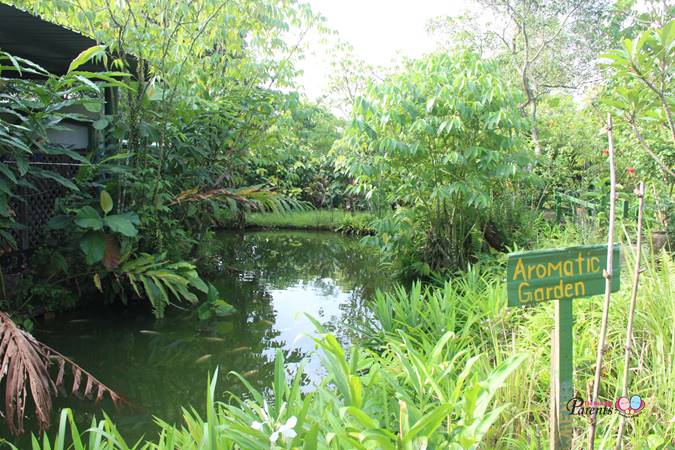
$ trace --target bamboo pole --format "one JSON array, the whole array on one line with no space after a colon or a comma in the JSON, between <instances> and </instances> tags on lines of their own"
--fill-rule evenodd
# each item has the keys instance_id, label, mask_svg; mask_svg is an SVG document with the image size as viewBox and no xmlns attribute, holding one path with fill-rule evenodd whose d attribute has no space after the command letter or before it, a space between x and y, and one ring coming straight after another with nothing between
<instances>
[{"instance_id":1,"label":"bamboo pole","mask_svg":"<svg viewBox=\"0 0 675 450\"><path fill-rule=\"evenodd\" d=\"M616 175L614 159L614 146L612 132L612 119L611 114L608 114L607 128L610 174L610 204L608 232L607 266L604 272L605 284L605 295L601 327L597 349L595 374L593 387L592 406L597 405L602 371L602 367L609 316L609 309L611 298L612 277L613 265L613 251L616 208ZM593 450L597 423L597 408L592 408L592 412L590 417L589 438L588 450Z\"/></svg>"},{"instance_id":2,"label":"bamboo pole","mask_svg":"<svg viewBox=\"0 0 675 450\"><path fill-rule=\"evenodd\" d=\"M622 396L626 398L629 379L629 368L631 353L631 345L633 329L633 325L638 289L640 274L643 270L640 268L641 260L642 238L643 212L644 206L644 182L640 182L638 189L635 192L639 200L639 204L637 224L636 252L635 267L633 275L633 280L626 336L623 379L622 386ZM622 414L620 421L615 450L620 450L622 447L622 439L625 427L625 418Z\"/></svg>"}]
</instances>

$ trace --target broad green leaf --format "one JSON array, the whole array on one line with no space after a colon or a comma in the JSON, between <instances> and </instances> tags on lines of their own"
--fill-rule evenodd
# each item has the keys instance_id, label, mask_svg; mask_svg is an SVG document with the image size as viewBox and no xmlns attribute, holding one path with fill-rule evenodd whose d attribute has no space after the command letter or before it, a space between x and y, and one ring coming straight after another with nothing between
<instances>
[{"instance_id":1,"label":"broad green leaf","mask_svg":"<svg viewBox=\"0 0 675 450\"><path fill-rule=\"evenodd\" d=\"M452 405L444 404L437 407L437 408L426 414L413 425L404 436L404 443L412 443L415 438L420 437L432 437L452 410Z\"/></svg>"},{"instance_id":2,"label":"broad green leaf","mask_svg":"<svg viewBox=\"0 0 675 450\"><path fill-rule=\"evenodd\" d=\"M71 219L69 216L61 214L63 215L58 215L53 217L48 221L47 226L49 229L56 230L65 229L68 225L72 223Z\"/></svg>"},{"instance_id":3,"label":"broad green leaf","mask_svg":"<svg viewBox=\"0 0 675 450\"><path fill-rule=\"evenodd\" d=\"M72 72L84 64L95 58L100 58L105 59L106 55L105 47L101 45L96 45L85 50L80 53L71 63L68 69L68 72Z\"/></svg>"},{"instance_id":4,"label":"broad green leaf","mask_svg":"<svg viewBox=\"0 0 675 450\"><path fill-rule=\"evenodd\" d=\"M97 120L92 123L92 125L95 129L100 131L101 130L105 129L108 125L109 123L107 119L106 118L102 118L98 120Z\"/></svg>"},{"instance_id":5,"label":"broad green leaf","mask_svg":"<svg viewBox=\"0 0 675 450\"><path fill-rule=\"evenodd\" d=\"M0 173L1 173L7 177L12 183L16 183L17 180L15 175L9 167L9 165L0 162Z\"/></svg>"},{"instance_id":6,"label":"broad green leaf","mask_svg":"<svg viewBox=\"0 0 675 450\"><path fill-rule=\"evenodd\" d=\"M103 227L103 221L101 217L97 211L90 206L86 206L79 209L76 215L75 222L79 227L95 230L101 230Z\"/></svg>"},{"instance_id":7,"label":"broad green leaf","mask_svg":"<svg viewBox=\"0 0 675 450\"><path fill-rule=\"evenodd\" d=\"M104 234L99 231L89 231L80 240L80 247L84 254L86 263L90 265L101 261L104 255L105 243Z\"/></svg>"},{"instance_id":8,"label":"broad green leaf","mask_svg":"<svg viewBox=\"0 0 675 450\"><path fill-rule=\"evenodd\" d=\"M86 101L82 103L84 107L87 111L96 113L101 112L103 104L99 101Z\"/></svg>"},{"instance_id":9,"label":"broad green leaf","mask_svg":"<svg viewBox=\"0 0 675 450\"><path fill-rule=\"evenodd\" d=\"M107 214L112 210L113 206L113 202L112 198L108 192L104 190L105 191L101 191L100 196L100 204L101 208L105 214Z\"/></svg>"},{"instance_id":10,"label":"broad green leaf","mask_svg":"<svg viewBox=\"0 0 675 450\"><path fill-rule=\"evenodd\" d=\"M0 229L0 242L4 241L8 243L12 248L16 248L16 241L14 237L8 232L2 229Z\"/></svg>"},{"instance_id":11,"label":"broad green leaf","mask_svg":"<svg viewBox=\"0 0 675 450\"><path fill-rule=\"evenodd\" d=\"M128 237L132 237L136 235L138 231L133 222L129 218L124 215L120 214L106 216L104 220L105 225L109 227L111 231L121 234Z\"/></svg>"},{"instance_id":12,"label":"broad green leaf","mask_svg":"<svg viewBox=\"0 0 675 450\"><path fill-rule=\"evenodd\" d=\"M67 188L75 191L79 191L79 189L73 182L66 178L55 172L34 167L32 167L31 171L33 175L37 175L41 177L50 179L62 185Z\"/></svg>"},{"instance_id":13,"label":"broad green leaf","mask_svg":"<svg viewBox=\"0 0 675 450\"><path fill-rule=\"evenodd\" d=\"M236 312L236 308L225 301L220 299L213 302L213 309L217 317L225 317L230 315Z\"/></svg>"}]
</instances>

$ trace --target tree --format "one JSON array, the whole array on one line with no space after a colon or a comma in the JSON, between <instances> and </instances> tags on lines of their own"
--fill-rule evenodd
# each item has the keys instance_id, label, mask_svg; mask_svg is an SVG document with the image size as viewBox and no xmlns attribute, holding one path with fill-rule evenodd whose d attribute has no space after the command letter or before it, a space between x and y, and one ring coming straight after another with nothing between
<instances>
[{"instance_id":1,"label":"tree","mask_svg":"<svg viewBox=\"0 0 675 450\"><path fill-rule=\"evenodd\" d=\"M603 103L616 111L629 127L640 148L648 155L660 172L663 182L656 182L654 188L663 194L656 212L664 229L668 229L671 220L672 196L675 183L675 172L673 168L675 161L675 123L673 114L675 78L673 76L673 57L675 50L675 22L672 18L672 10L667 10L669 20L662 16L656 20L652 28L640 33L633 39L624 39L621 48L615 49L604 55L611 70L611 77L602 99Z\"/></svg>"},{"instance_id":2,"label":"tree","mask_svg":"<svg viewBox=\"0 0 675 450\"><path fill-rule=\"evenodd\" d=\"M438 33L450 33L450 38L445 41L453 46L456 41L470 45L489 57L494 57L507 67L525 95L525 101L518 106L530 120L532 144L537 155L542 155L542 150L537 109L542 96L554 90L574 91L597 80L597 72L594 61L598 52L610 45L604 38L602 31L611 16L608 1L578 0L478 0L479 4L493 15L492 19L479 27L477 17L469 15L459 19L441 18L431 24L430 31Z\"/></svg>"},{"instance_id":3,"label":"tree","mask_svg":"<svg viewBox=\"0 0 675 450\"><path fill-rule=\"evenodd\" d=\"M324 98L328 106L334 109L344 117L349 117L357 98L363 94L371 80L382 79L378 72L382 71L374 67L358 56L350 44L340 41L333 50L333 58L331 62L331 72L328 79Z\"/></svg>"},{"instance_id":4,"label":"tree","mask_svg":"<svg viewBox=\"0 0 675 450\"><path fill-rule=\"evenodd\" d=\"M482 244L484 228L489 220L488 213L495 195L504 189L506 181L514 178L526 160L522 157L519 137L523 124L517 106L519 97L502 78L495 63L482 60L476 53L465 51L451 55L435 54L423 59L410 62L401 73L387 78L380 84L373 84L356 103L353 123L346 133L346 144L351 152L350 169L355 178L356 190L395 208L394 217L386 217L378 224L380 245L408 265L407 269L424 273L434 270L465 267Z\"/></svg>"},{"instance_id":5,"label":"tree","mask_svg":"<svg viewBox=\"0 0 675 450\"><path fill-rule=\"evenodd\" d=\"M673 43L675 39L675 21L671 20L659 28L655 28L642 32L634 39L625 39L621 48L603 55L612 62L608 65L614 70L615 78L608 94L604 99L605 103L620 110L642 147L656 161L666 178L675 177L675 173L659 157L650 147L640 130L642 122L649 128L649 121L657 124L657 129L664 128L669 131L671 143L675 145L675 123L672 112L674 79L672 73L672 61L675 50Z\"/></svg>"}]
</instances>

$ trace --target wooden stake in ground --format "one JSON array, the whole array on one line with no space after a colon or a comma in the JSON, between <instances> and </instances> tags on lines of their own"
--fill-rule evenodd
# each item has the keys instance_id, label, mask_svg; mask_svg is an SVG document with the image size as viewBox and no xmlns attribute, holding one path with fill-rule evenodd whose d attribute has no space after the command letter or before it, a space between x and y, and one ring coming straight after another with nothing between
<instances>
[{"instance_id":1,"label":"wooden stake in ground","mask_svg":"<svg viewBox=\"0 0 675 450\"><path fill-rule=\"evenodd\" d=\"M555 300L555 326L552 340L551 391L552 401L551 405L550 450L566 450L571 448L573 431L572 417L569 412L565 410L565 405L574 397L573 372L573 302L571 298Z\"/></svg>"},{"instance_id":2,"label":"wooden stake in ground","mask_svg":"<svg viewBox=\"0 0 675 450\"><path fill-rule=\"evenodd\" d=\"M597 350L595 374L593 387L592 406L597 406L602 370L603 358L605 350L605 343L607 331L609 311L611 296L613 264L613 256L616 198L616 177L614 157L614 146L612 134L612 119L611 114L608 114L607 130L610 173L610 204L608 232L607 265L604 273L605 281L605 295L602 320ZM597 423L597 408L593 408L590 418L589 437L589 450L593 450Z\"/></svg>"},{"instance_id":3,"label":"wooden stake in ground","mask_svg":"<svg viewBox=\"0 0 675 450\"><path fill-rule=\"evenodd\" d=\"M639 186L636 192L639 202L636 245L636 252L635 267L633 275L633 279L628 321L626 335L624 364L624 368L622 388L622 397L628 396L629 368L631 353L631 346L633 325L638 289L639 281L641 270L640 266L641 262L642 236L643 213L644 205L644 183L640 182ZM615 450L620 450L622 447L622 439L625 427L625 417L621 415Z\"/></svg>"}]
</instances>

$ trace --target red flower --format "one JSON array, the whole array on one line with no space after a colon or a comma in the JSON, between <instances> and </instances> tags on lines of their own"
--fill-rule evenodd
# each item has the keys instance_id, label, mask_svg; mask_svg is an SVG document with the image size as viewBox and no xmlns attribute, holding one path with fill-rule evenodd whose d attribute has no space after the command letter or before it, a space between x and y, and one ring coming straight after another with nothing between
<instances>
[{"instance_id":1,"label":"red flower","mask_svg":"<svg viewBox=\"0 0 675 450\"><path fill-rule=\"evenodd\" d=\"M604 149L602 152L602 153L604 156L608 156L609 155L609 151L608 149Z\"/></svg>"},{"instance_id":2,"label":"red flower","mask_svg":"<svg viewBox=\"0 0 675 450\"><path fill-rule=\"evenodd\" d=\"M627 172L631 175L635 173L635 168L629 166L628 168L627 166Z\"/></svg>"}]
</instances>

